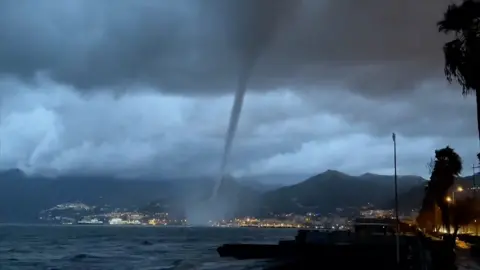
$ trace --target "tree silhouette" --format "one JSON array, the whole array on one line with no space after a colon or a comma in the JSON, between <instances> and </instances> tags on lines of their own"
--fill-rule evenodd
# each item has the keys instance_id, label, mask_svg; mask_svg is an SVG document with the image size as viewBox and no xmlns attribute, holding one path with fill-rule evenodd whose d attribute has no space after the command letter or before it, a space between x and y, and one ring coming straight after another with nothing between
<instances>
[{"instance_id":1,"label":"tree silhouette","mask_svg":"<svg viewBox=\"0 0 480 270\"><path fill-rule=\"evenodd\" d=\"M435 225L435 219L436 205L440 209L442 222L449 234L451 225L449 208L450 204L446 200L449 190L453 185L456 179L460 174L462 170L462 159L453 149L448 146L446 147L435 151L435 157L433 167L431 174L430 180L425 190L425 195L417 221L420 225L425 224L429 221Z\"/></svg>"},{"instance_id":2,"label":"tree silhouette","mask_svg":"<svg viewBox=\"0 0 480 270\"><path fill-rule=\"evenodd\" d=\"M427 167L429 173L430 175L433 171L433 170L435 163L435 159L433 158L431 158L429 162L426 165L426 169Z\"/></svg>"},{"instance_id":3,"label":"tree silhouette","mask_svg":"<svg viewBox=\"0 0 480 270\"><path fill-rule=\"evenodd\" d=\"M422 228L427 230L429 232L433 232L438 230L441 224L441 220L439 220L440 212L432 194L429 193L428 183L426 184L424 190L424 194L425 194L421 209L420 208L419 214L416 219L417 224ZM435 166L435 159L432 157L426 165L427 170L428 169L429 174L432 174Z\"/></svg>"},{"instance_id":4,"label":"tree silhouette","mask_svg":"<svg viewBox=\"0 0 480 270\"><path fill-rule=\"evenodd\" d=\"M477 124L479 140L480 140L480 77L478 73L480 70L480 2L472 0L466 0L459 4L453 4L449 5L444 15L442 20L437 23L438 29L441 33L449 34L454 33L455 38L445 44L443 48L445 60L445 74L447 79L450 83L455 79L462 87L462 93L465 95L472 94L476 94L477 114Z\"/></svg>"},{"instance_id":5,"label":"tree silhouette","mask_svg":"<svg viewBox=\"0 0 480 270\"><path fill-rule=\"evenodd\" d=\"M422 204L422 206L416 219L417 224L422 228L428 231L428 232L432 232L436 231L437 227L437 217L436 213L438 212L437 209L438 208L433 198L429 192L428 185L427 183L424 188L424 198ZM429 174L432 174L434 167L435 163L435 159L432 157L426 165L427 170L428 169Z\"/></svg>"},{"instance_id":6,"label":"tree silhouette","mask_svg":"<svg viewBox=\"0 0 480 270\"><path fill-rule=\"evenodd\" d=\"M455 258L454 251L456 235L460 226L468 222L470 218L470 212L461 208L471 201L463 202L457 206L446 200L450 190L462 170L462 159L453 149L448 146L435 151L435 157L430 179L425 190L425 195L419 215L417 218L417 223L424 228L425 224L436 224L436 220L437 205L440 210L441 218L442 222L446 229L448 234L444 236L443 248L435 256L436 263L442 266L438 269L455 269ZM451 235L451 225L454 225L454 231Z\"/></svg>"},{"instance_id":7,"label":"tree silhouette","mask_svg":"<svg viewBox=\"0 0 480 270\"><path fill-rule=\"evenodd\" d=\"M462 170L462 159L453 149L448 146L446 147L435 151L435 164L431 176L428 188L432 195L435 202L441 210L442 222L450 235L450 228L451 226L449 214L449 204L446 200L449 190L452 186Z\"/></svg>"}]
</instances>

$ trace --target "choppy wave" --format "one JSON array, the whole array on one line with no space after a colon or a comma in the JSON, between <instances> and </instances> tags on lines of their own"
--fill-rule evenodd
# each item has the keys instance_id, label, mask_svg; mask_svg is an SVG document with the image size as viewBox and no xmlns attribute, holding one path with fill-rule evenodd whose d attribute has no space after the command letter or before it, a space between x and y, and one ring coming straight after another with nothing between
<instances>
[{"instance_id":1,"label":"choppy wave","mask_svg":"<svg viewBox=\"0 0 480 270\"><path fill-rule=\"evenodd\" d=\"M292 238L296 232L292 230L274 229L228 228L190 228L144 227L82 226L45 226L9 225L0 227L0 261L1 269L64 269L72 270L81 269L97 270L120 269L156 269L182 270L191 269L202 270L225 269L233 270L238 269L262 269L267 265L267 261L242 261L220 258L216 252L216 248L223 243L244 242L274 243L281 239Z\"/></svg>"}]
</instances>

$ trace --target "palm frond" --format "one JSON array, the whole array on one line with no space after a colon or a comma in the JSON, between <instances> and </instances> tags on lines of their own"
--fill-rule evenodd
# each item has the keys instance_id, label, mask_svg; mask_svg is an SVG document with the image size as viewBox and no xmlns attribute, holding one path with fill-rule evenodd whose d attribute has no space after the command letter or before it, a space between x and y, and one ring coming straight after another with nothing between
<instances>
[{"instance_id":1,"label":"palm frond","mask_svg":"<svg viewBox=\"0 0 480 270\"><path fill-rule=\"evenodd\" d=\"M463 162L461 157L457 154L453 148L448 146L446 147L435 151L436 164L435 165L438 169L442 170L444 173L448 173L453 176L459 176L463 169Z\"/></svg>"},{"instance_id":2,"label":"palm frond","mask_svg":"<svg viewBox=\"0 0 480 270\"><path fill-rule=\"evenodd\" d=\"M474 42L478 43L478 39L457 38L446 43L443 48L445 62L444 71L447 79L451 84L454 78L462 87L463 94L469 94L479 88L479 81L476 72L480 66L480 59L475 55L480 53L480 48L476 48L477 46ZM469 48L473 46L473 49Z\"/></svg>"},{"instance_id":3,"label":"palm frond","mask_svg":"<svg viewBox=\"0 0 480 270\"><path fill-rule=\"evenodd\" d=\"M477 22L480 15L480 2L472 0L466 0L461 4L453 4L449 5L444 15L442 20L437 23L438 30L445 33L462 31L470 28L473 24Z\"/></svg>"},{"instance_id":4,"label":"palm frond","mask_svg":"<svg viewBox=\"0 0 480 270\"><path fill-rule=\"evenodd\" d=\"M451 84L454 79L461 85L463 94L466 95L480 89L480 76L477 74L480 69L480 1L476 0L466 0L459 4L453 4L449 5L444 15L442 20L437 23L438 31L445 33L455 32L455 39L445 44L443 49L445 60L445 65L444 70L446 78Z\"/></svg>"}]
</instances>

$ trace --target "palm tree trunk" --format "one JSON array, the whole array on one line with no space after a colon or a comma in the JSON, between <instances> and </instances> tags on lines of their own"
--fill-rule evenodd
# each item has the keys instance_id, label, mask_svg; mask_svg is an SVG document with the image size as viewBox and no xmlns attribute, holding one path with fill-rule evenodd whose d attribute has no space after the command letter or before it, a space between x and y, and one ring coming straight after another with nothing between
<instances>
[{"instance_id":1,"label":"palm tree trunk","mask_svg":"<svg viewBox=\"0 0 480 270\"><path fill-rule=\"evenodd\" d=\"M452 236L454 244L454 248L456 245L456 240L460 227L461 226L455 226L454 231Z\"/></svg>"},{"instance_id":2,"label":"palm tree trunk","mask_svg":"<svg viewBox=\"0 0 480 270\"><path fill-rule=\"evenodd\" d=\"M442 220L441 216L440 209L435 202L434 209L434 215L435 215L434 219L435 225L435 231L438 232L441 228L442 224Z\"/></svg>"},{"instance_id":3,"label":"palm tree trunk","mask_svg":"<svg viewBox=\"0 0 480 270\"><path fill-rule=\"evenodd\" d=\"M451 235L450 220L449 211L449 207L446 203L442 202L441 203L437 201L438 204L441 212L441 216L442 222L445 227L447 234ZM444 196L441 197L444 198Z\"/></svg>"},{"instance_id":4,"label":"palm tree trunk","mask_svg":"<svg viewBox=\"0 0 480 270\"><path fill-rule=\"evenodd\" d=\"M451 235L451 227L449 218L448 213L449 212L445 212L445 214L442 210L442 217L443 221L447 234Z\"/></svg>"}]
</instances>

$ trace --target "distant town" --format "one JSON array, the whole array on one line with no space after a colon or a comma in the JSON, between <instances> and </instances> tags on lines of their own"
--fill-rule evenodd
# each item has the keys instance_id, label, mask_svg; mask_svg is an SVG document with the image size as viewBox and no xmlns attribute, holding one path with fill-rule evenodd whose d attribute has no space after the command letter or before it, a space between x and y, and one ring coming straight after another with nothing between
<instances>
[{"instance_id":1,"label":"distant town","mask_svg":"<svg viewBox=\"0 0 480 270\"><path fill-rule=\"evenodd\" d=\"M148 213L119 208L101 207L90 206L83 203L66 203L57 205L49 209L44 210L39 213L39 221L51 224L74 225L110 225L114 226L123 225L166 226L188 226L188 220L171 216L168 212ZM268 217L238 217L230 220L210 221L209 225L217 227L246 227L269 228L313 228L325 230L347 230L351 228L353 218L359 216L373 218L393 218L393 209L377 209L370 204L360 208L356 214L352 215L350 210L347 215L343 208L337 208L336 213L321 214L317 213L306 213L302 215L290 213L278 214L272 214ZM413 210L407 215L402 216L403 221L413 220L417 214L417 210Z\"/></svg>"}]
</instances>

